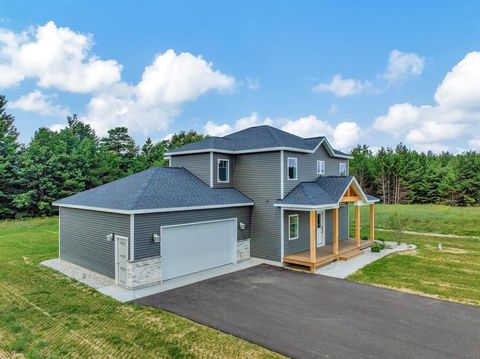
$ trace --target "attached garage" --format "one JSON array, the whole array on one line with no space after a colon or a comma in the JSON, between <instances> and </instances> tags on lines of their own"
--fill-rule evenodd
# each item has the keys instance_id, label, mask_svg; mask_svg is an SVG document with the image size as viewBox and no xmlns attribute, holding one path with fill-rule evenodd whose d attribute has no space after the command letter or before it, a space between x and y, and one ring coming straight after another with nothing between
<instances>
[{"instance_id":1,"label":"attached garage","mask_svg":"<svg viewBox=\"0 0 480 359\"><path fill-rule=\"evenodd\" d=\"M215 220L213 221L161 227L162 280L166 280L185 275L237 262L236 261L237 239L237 219Z\"/></svg>"},{"instance_id":2,"label":"attached garage","mask_svg":"<svg viewBox=\"0 0 480 359\"><path fill-rule=\"evenodd\" d=\"M233 188L212 189L183 168L153 168L55 202L60 207L59 254L60 259L72 262L115 279L118 285L128 288L138 288L225 265L250 257L250 228L252 200Z\"/></svg>"}]
</instances>

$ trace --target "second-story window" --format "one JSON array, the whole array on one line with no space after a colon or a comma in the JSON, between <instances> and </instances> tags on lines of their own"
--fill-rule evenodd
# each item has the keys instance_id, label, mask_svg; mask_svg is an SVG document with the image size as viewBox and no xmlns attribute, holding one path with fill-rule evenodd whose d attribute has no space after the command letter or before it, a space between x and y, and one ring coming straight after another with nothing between
<instances>
[{"instance_id":1,"label":"second-story window","mask_svg":"<svg viewBox=\"0 0 480 359\"><path fill-rule=\"evenodd\" d=\"M320 175L324 175L325 173L325 161L317 160L317 174Z\"/></svg>"},{"instance_id":2,"label":"second-story window","mask_svg":"<svg viewBox=\"0 0 480 359\"><path fill-rule=\"evenodd\" d=\"M343 163L343 162L339 164L339 175L342 176L346 176L347 174L347 167L346 163Z\"/></svg>"},{"instance_id":3,"label":"second-story window","mask_svg":"<svg viewBox=\"0 0 480 359\"><path fill-rule=\"evenodd\" d=\"M217 182L222 183L230 182L229 181L229 167L230 161L226 159L218 159L217 170Z\"/></svg>"},{"instance_id":4,"label":"second-story window","mask_svg":"<svg viewBox=\"0 0 480 359\"><path fill-rule=\"evenodd\" d=\"M287 180L297 180L297 158L293 158L289 157L287 160L288 174L287 178L289 179Z\"/></svg>"}]
</instances>

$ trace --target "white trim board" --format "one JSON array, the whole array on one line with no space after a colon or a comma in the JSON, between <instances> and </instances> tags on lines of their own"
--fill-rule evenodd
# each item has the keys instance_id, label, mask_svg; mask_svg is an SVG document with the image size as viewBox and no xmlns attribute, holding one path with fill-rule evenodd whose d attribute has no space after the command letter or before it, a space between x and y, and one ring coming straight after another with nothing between
<instances>
[{"instance_id":1,"label":"white trim board","mask_svg":"<svg viewBox=\"0 0 480 359\"><path fill-rule=\"evenodd\" d=\"M134 259L134 251L135 247L134 242L134 214L130 214L130 254L130 260L133 261Z\"/></svg>"},{"instance_id":2,"label":"white trim board","mask_svg":"<svg viewBox=\"0 0 480 359\"><path fill-rule=\"evenodd\" d=\"M103 212L123 214L142 214L151 213L174 212L178 211L199 210L204 209L227 208L234 207L253 206L255 202L229 204L213 205L198 206L182 207L158 208L154 209L134 210L130 210L112 209L99 207L78 205L64 204L60 204L53 201L52 205L55 206L67 208L81 209L97 211Z\"/></svg>"},{"instance_id":3,"label":"white trim board","mask_svg":"<svg viewBox=\"0 0 480 359\"><path fill-rule=\"evenodd\" d=\"M336 154L331 146L327 140L324 137L313 150L303 149L292 147L281 146L279 147L268 147L255 149L245 150L224 150L220 149L212 148L193 150L182 151L176 152L168 152L163 155L166 156L170 156L190 154L210 152L214 152L228 154L241 154L254 153L274 151L279 151L281 150L294 152L309 153L314 153L318 149L321 144L326 143L327 151L331 157L349 159L353 159L353 156Z\"/></svg>"}]
</instances>

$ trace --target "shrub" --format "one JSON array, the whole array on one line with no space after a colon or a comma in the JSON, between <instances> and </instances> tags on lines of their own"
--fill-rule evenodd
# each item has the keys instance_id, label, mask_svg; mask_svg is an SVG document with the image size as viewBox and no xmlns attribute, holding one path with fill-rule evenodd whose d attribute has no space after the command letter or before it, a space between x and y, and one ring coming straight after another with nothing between
<instances>
[{"instance_id":1,"label":"shrub","mask_svg":"<svg viewBox=\"0 0 480 359\"><path fill-rule=\"evenodd\" d=\"M368 240L368 236L365 235L360 238L363 240Z\"/></svg>"},{"instance_id":2,"label":"shrub","mask_svg":"<svg viewBox=\"0 0 480 359\"><path fill-rule=\"evenodd\" d=\"M383 245L376 243L374 243L371 247L371 252L375 252L376 253L380 252L382 248L380 247Z\"/></svg>"}]
</instances>

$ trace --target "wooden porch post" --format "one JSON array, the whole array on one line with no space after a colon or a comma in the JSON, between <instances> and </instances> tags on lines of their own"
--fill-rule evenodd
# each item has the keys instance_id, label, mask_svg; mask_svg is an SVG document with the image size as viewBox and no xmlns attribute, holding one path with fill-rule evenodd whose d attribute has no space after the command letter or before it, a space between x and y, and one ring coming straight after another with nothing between
<instances>
[{"instance_id":1,"label":"wooden porch post","mask_svg":"<svg viewBox=\"0 0 480 359\"><path fill-rule=\"evenodd\" d=\"M309 270L313 271L315 270L316 256L316 211L311 209L310 214L310 262L312 263Z\"/></svg>"},{"instance_id":2,"label":"wooden porch post","mask_svg":"<svg viewBox=\"0 0 480 359\"><path fill-rule=\"evenodd\" d=\"M374 241L374 225L375 219L374 221L375 213L374 215L375 208L375 204L371 204L370 207L370 240L373 241Z\"/></svg>"},{"instance_id":3,"label":"wooden porch post","mask_svg":"<svg viewBox=\"0 0 480 359\"><path fill-rule=\"evenodd\" d=\"M334 255L338 255L339 247L339 242L338 244L339 239L339 235L338 224L339 223L338 216L338 212L339 212L338 208L334 208L333 211L333 224L333 253Z\"/></svg>"},{"instance_id":4,"label":"wooden porch post","mask_svg":"<svg viewBox=\"0 0 480 359\"><path fill-rule=\"evenodd\" d=\"M355 206L355 245L356 247L360 247L360 206Z\"/></svg>"}]
</instances>

